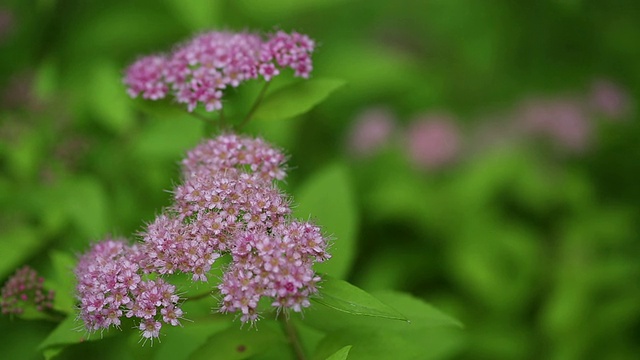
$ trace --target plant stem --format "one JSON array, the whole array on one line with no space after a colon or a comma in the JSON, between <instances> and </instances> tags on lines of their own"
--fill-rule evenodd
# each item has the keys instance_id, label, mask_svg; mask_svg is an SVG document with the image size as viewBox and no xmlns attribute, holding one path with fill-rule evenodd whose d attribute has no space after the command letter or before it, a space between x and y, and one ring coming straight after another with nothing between
<instances>
[{"instance_id":1,"label":"plant stem","mask_svg":"<svg viewBox=\"0 0 640 360\"><path fill-rule=\"evenodd\" d=\"M293 324L285 313L280 320L282 324L284 330L287 336L295 354L297 360L305 360L306 358L304 351L301 344L296 330Z\"/></svg>"},{"instance_id":2,"label":"plant stem","mask_svg":"<svg viewBox=\"0 0 640 360\"><path fill-rule=\"evenodd\" d=\"M219 120L220 128L222 129L226 129L226 122L224 114L224 108L220 108L222 109L219 109Z\"/></svg>"},{"instance_id":3,"label":"plant stem","mask_svg":"<svg viewBox=\"0 0 640 360\"><path fill-rule=\"evenodd\" d=\"M242 129L251 119L255 112L258 108L262 101L270 83L271 82L265 82L265 83L253 104L250 110L247 114L243 120L237 127L238 130Z\"/></svg>"}]
</instances>

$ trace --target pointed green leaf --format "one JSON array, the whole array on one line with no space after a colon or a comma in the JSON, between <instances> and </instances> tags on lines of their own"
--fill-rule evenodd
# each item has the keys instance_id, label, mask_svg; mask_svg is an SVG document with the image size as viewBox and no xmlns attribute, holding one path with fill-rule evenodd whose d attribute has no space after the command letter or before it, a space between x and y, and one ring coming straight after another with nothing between
<instances>
[{"instance_id":1,"label":"pointed green leaf","mask_svg":"<svg viewBox=\"0 0 640 360\"><path fill-rule=\"evenodd\" d=\"M358 219L351 181L346 164L336 163L321 170L310 178L296 193L294 200L297 204L293 214L299 219L313 219L332 240L329 250L332 258L325 262L317 264L316 270L330 275L337 278L346 278L355 257L356 231L358 227Z\"/></svg>"},{"instance_id":2,"label":"pointed green leaf","mask_svg":"<svg viewBox=\"0 0 640 360\"><path fill-rule=\"evenodd\" d=\"M446 314L423 300L406 293L391 291L374 292L374 296L389 305L402 310L412 325L422 327L438 327L442 326L462 328L463 324L456 319Z\"/></svg>"},{"instance_id":3,"label":"pointed green leaf","mask_svg":"<svg viewBox=\"0 0 640 360\"><path fill-rule=\"evenodd\" d=\"M56 349L60 349L68 345L80 343L86 340L86 332L80 322L76 320L75 315L73 314L62 321L55 330L51 332L47 338L38 346L38 350L44 352L53 354L57 353Z\"/></svg>"},{"instance_id":4,"label":"pointed green leaf","mask_svg":"<svg viewBox=\"0 0 640 360\"><path fill-rule=\"evenodd\" d=\"M345 281L325 276L321 284L320 294L316 297L312 298L313 301L339 311L351 314L407 321L406 317L395 309L383 303L365 291Z\"/></svg>"},{"instance_id":5,"label":"pointed green leaf","mask_svg":"<svg viewBox=\"0 0 640 360\"><path fill-rule=\"evenodd\" d=\"M69 313L75 309L75 301L74 297L75 289L75 282L73 270L77 262L77 258L69 253L54 250L49 253L55 275L47 281L52 284L51 288L56 290L54 301L54 305L55 309L61 311Z\"/></svg>"},{"instance_id":6,"label":"pointed green leaf","mask_svg":"<svg viewBox=\"0 0 640 360\"><path fill-rule=\"evenodd\" d=\"M310 80L302 80L286 86L275 91L266 96L254 115L254 118L258 120L282 120L304 114L321 102L337 89L345 85L345 81L334 79L312 79Z\"/></svg>"},{"instance_id":7,"label":"pointed green leaf","mask_svg":"<svg viewBox=\"0 0 640 360\"><path fill-rule=\"evenodd\" d=\"M373 296L394 309L400 309L408 321L404 322L392 320L387 318L359 316L351 314L345 314L334 309L320 306L312 306L305 311L304 324L324 332L332 332L344 328L361 328L365 327L376 328L382 328L401 331L409 329L426 328L454 328L458 329L463 326L459 321L420 299L408 294L392 291L372 292Z\"/></svg>"},{"instance_id":8,"label":"pointed green leaf","mask_svg":"<svg viewBox=\"0 0 640 360\"><path fill-rule=\"evenodd\" d=\"M342 348L327 358L326 360L346 360L350 351L352 347L353 346L349 345Z\"/></svg>"}]
</instances>

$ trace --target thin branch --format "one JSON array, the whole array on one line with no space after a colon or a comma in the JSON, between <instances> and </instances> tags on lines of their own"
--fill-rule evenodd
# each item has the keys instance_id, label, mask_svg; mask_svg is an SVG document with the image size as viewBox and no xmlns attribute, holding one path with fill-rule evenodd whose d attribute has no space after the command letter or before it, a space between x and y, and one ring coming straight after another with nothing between
<instances>
[{"instance_id":1,"label":"thin branch","mask_svg":"<svg viewBox=\"0 0 640 360\"><path fill-rule=\"evenodd\" d=\"M242 129L251 119L261 103L268 88L269 87L270 81L269 82L265 82L265 83L253 104L250 110L247 114L243 120L237 127L238 130Z\"/></svg>"},{"instance_id":2,"label":"thin branch","mask_svg":"<svg viewBox=\"0 0 640 360\"><path fill-rule=\"evenodd\" d=\"M221 129L226 129L227 126L226 121L224 114L224 108L220 108L219 111L219 122Z\"/></svg>"},{"instance_id":3,"label":"thin branch","mask_svg":"<svg viewBox=\"0 0 640 360\"><path fill-rule=\"evenodd\" d=\"M294 326L287 315L288 314L284 314L280 319L281 323L286 334L292 347L296 357L296 359L301 360L305 360L306 358L302 345L300 342L297 332Z\"/></svg>"}]
</instances>

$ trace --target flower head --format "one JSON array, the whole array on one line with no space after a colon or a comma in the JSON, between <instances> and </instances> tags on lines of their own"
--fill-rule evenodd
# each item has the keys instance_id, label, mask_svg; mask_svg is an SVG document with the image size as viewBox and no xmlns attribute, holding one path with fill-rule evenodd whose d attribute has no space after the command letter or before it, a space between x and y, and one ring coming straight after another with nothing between
<instances>
[{"instance_id":1,"label":"flower head","mask_svg":"<svg viewBox=\"0 0 640 360\"><path fill-rule=\"evenodd\" d=\"M0 298L0 306L2 314L14 314L21 315L27 306L34 306L38 312L53 308L54 291L46 290L43 286L44 278L38 276L37 272L28 266L24 266L16 271L16 272L5 284L2 288Z\"/></svg>"},{"instance_id":2,"label":"flower head","mask_svg":"<svg viewBox=\"0 0 640 360\"><path fill-rule=\"evenodd\" d=\"M353 125L348 138L348 147L351 154L356 157L366 157L372 155L389 141L394 131L396 124L395 116L387 108L371 108L364 111L358 115Z\"/></svg>"},{"instance_id":3,"label":"flower head","mask_svg":"<svg viewBox=\"0 0 640 360\"><path fill-rule=\"evenodd\" d=\"M526 135L536 136L550 141L557 149L575 153L583 152L591 145L593 134L593 127L581 101L569 98L558 98L556 99L531 99L523 104L516 115L517 121Z\"/></svg>"},{"instance_id":4,"label":"flower head","mask_svg":"<svg viewBox=\"0 0 640 360\"><path fill-rule=\"evenodd\" d=\"M141 58L127 69L124 81L132 98L142 94L144 99L158 100L171 94L178 103L186 104L189 111L193 111L200 104L209 112L221 109L223 91L228 87L236 87L245 81L262 77L266 82L280 74L280 69L291 68L294 72L294 76L308 78L312 68L311 54L314 49L314 42L305 35L294 33L290 34L280 31L267 37L266 41L256 34L245 32L238 33L228 32L210 32L201 34L176 47L174 51L167 56L153 55Z\"/></svg>"},{"instance_id":5,"label":"flower head","mask_svg":"<svg viewBox=\"0 0 640 360\"><path fill-rule=\"evenodd\" d=\"M412 123L407 131L407 149L410 160L418 167L426 169L437 169L453 162L459 154L461 149L461 137L460 132L454 120L449 115L437 114L433 114L418 118Z\"/></svg>"},{"instance_id":6,"label":"flower head","mask_svg":"<svg viewBox=\"0 0 640 360\"><path fill-rule=\"evenodd\" d=\"M130 245L119 239L110 239L94 245L80 260L76 269L78 298L81 304L81 317L90 331L120 325L121 316L140 318L139 328L145 338L157 337L163 323L177 326L183 313L177 305L179 298L175 293L175 287L166 282L161 276L178 272L190 274L193 281L209 281L208 274L217 258L228 253L233 258L218 288L223 297L220 307L221 312L238 312L243 322L255 322L259 317L258 303L262 297L271 298L274 307L299 311L310 305L308 297L318 291L316 285L320 279L312 269L313 264L328 259L327 242L316 225L291 219L289 200L276 186L276 180L285 178L285 157L281 152L262 140L230 134L226 134L204 142L188 153L183 163L182 181L174 190L174 203L145 228L140 244Z\"/></svg>"},{"instance_id":7,"label":"flower head","mask_svg":"<svg viewBox=\"0 0 640 360\"><path fill-rule=\"evenodd\" d=\"M144 280L141 266L146 256L137 245L130 246L122 239L108 239L93 245L91 249L79 259L75 272L78 283L76 288L78 299L80 303L80 316L88 330L93 331L108 328L112 325L118 327L121 323L121 316L140 318L140 328L144 338L157 337L162 325L159 320L174 326L179 324L176 318L183 313L177 307L179 298L175 293L175 287L167 283L161 278L150 280ZM178 316L168 317L162 311L168 309Z\"/></svg>"},{"instance_id":8,"label":"flower head","mask_svg":"<svg viewBox=\"0 0 640 360\"><path fill-rule=\"evenodd\" d=\"M589 99L593 108L597 113L601 114L610 119L615 120L623 119L631 114L633 109L633 105L627 92L621 87L613 81L606 79L598 79L592 83L590 97Z\"/></svg>"}]
</instances>

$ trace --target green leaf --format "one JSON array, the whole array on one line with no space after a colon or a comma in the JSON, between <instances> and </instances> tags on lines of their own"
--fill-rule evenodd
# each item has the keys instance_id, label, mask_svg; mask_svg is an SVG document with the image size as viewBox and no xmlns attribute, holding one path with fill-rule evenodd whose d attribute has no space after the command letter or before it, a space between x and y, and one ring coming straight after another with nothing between
<instances>
[{"instance_id":1,"label":"green leaf","mask_svg":"<svg viewBox=\"0 0 640 360\"><path fill-rule=\"evenodd\" d=\"M329 251L333 257L326 262L318 264L316 270L330 275L337 278L345 278L350 270L355 254L356 231L358 227L358 220L351 182L347 167L342 163L335 163L323 169L311 176L309 180L298 189L294 198L297 206L294 210L294 215L298 218L305 219L312 218L322 227L324 232L332 236L334 242L330 245Z\"/></svg>"},{"instance_id":2,"label":"green leaf","mask_svg":"<svg viewBox=\"0 0 640 360\"><path fill-rule=\"evenodd\" d=\"M205 344L192 353L190 357L191 360L200 360L223 359L228 360L245 359L265 351L274 345L274 343L285 341L281 333L269 327L266 323L262 322L259 330L243 329L234 326L222 332L215 334L208 339Z\"/></svg>"},{"instance_id":3,"label":"green leaf","mask_svg":"<svg viewBox=\"0 0 640 360\"><path fill-rule=\"evenodd\" d=\"M339 311L355 315L378 317L390 319L407 321L408 319L402 314L393 308L385 304L363 290L345 281L326 276L320 285L320 294L316 297L312 298L313 301Z\"/></svg>"},{"instance_id":4,"label":"green leaf","mask_svg":"<svg viewBox=\"0 0 640 360\"><path fill-rule=\"evenodd\" d=\"M104 236L109 226L108 216L109 210L109 199L104 188L98 179L93 177L80 177L71 179L62 184L61 190L62 202L59 209L64 209L75 226L88 238L98 238Z\"/></svg>"},{"instance_id":5,"label":"green leaf","mask_svg":"<svg viewBox=\"0 0 640 360\"><path fill-rule=\"evenodd\" d=\"M0 334L2 334L2 339L0 342L0 352L2 359L42 359L37 348L38 344L42 342L55 327L55 324L49 321L23 321L19 319L12 319L7 316L0 316Z\"/></svg>"},{"instance_id":6,"label":"green leaf","mask_svg":"<svg viewBox=\"0 0 640 360\"><path fill-rule=\"evenodd\" d=\"M336 311L336 309L318 306L311 306L305 311L304 324L325 332L332 332L344 328L360 328L367 327L401 331L422 328L462 328L462 323L420 299L404 293L392 291L373 292L375 297L385 304L395 309L400 309L407 320L403 322L377 317L379 318L360 316Z\"/></svg>"},{"instance_id":7,"label":"green leaf","mask_svg":"<svg viewBox=\"0 0 640 360\"><path fill-rule=\"evenodd\" d=\"M89 340L85 337L86 332L79 321L77 321L74 313L60 323L38 347L38 351L54 356L66 346L73 344L77 344Z\"/></svg>"},{"instance_id":8,"label":"green leaf","mask_svg":"<svg viewBox=\"0 0 640 360\"><path fill-rule=\"evenodd\" d=\"M282 120L306 113L329 96L334 91L345 85L345 81L334 79L313 79L299 81L279 89L266 96L254 115L254 119L267 121L274 120Z\"/></svg>"},{"instance_id":9,"label":"green leaf","mask_svg":"<svg viewBox=\"0 0 640 360\"><path fill-rule=\"evenodd\" d=\"M230 326L236 326L228 321L222 321L219 319L209 316L208 318L199 318L191 322L183 322L183 326L179 327L167 326L163 326L162 331L163 335L161 344L155 354L154 360L187 360L190 354L205 344L209 337L224 330ZM189 316L192 317L193 313L189 311Z\"/></svg>"},{"instance_id":10,"label":"green leaf","mask_svg":"<svg viewBox=\"0 0 640 360\"><path fill-rule=\"evenodd\" d=\"M317 346L312 359L324 359L346 346L352 346L349 355L349 360L360 359L449 359L462 349L464 334L458 321L443 313L421 300L410 295L397 292L386 291L374 293L376 297L394 308L401 309L409 320L405 322L341 313L325 307L312 306L305 311L305 324L327 332L327 336Z\"/></svg>"},{"instance_id":11,"label":"green leaf","mask_svg":"<svg viewBox=\"0 0 640 360\"><path fill-rule=\"evenodd\" d=\"M346 360L350 351L352 347L353 346L349 345L342 348L330 356L325 359L327 360Z\"/></svg>"},{"instance_id":12,"label":"green leaf","mask_svg":"<svg viewBox=\"0 0 640 360\"><path fill-rule=\"evenodd\" d=\"M456 319L442 312L433 306L418 298L406 293L391 291L383 291L373 293L380 300L394 307L402 310L409 320L410 325L422 327L443 327L441 326L462 328L463 324Z\"/></svg>"},{"instance_id":13,"label":"green leaf","mask_svg":"<svg viewBox=\"0 0 640 360\"><path fill-rule=\"evenodd\" d=\"M47 280L48 283L52 283L51 288L55 289L54 309L69 313L73 312L75 305L74 292L75 294L75 282L73 270L75 267L77 262L77 258L69 253L54 250L49 253L50 258L53 266L54 274L53 278Z\"/></svg>"},{"instance_id":14,"label":"green leaf","mask_svg":"<svg viewBox=\"0 0 640 360\"><path fill-rule=\"evenodd\" d=\"M311 358L320 360L325 359L346 346L353 346L349 352L349 360L393 359L398 360L422 359L424 360L449 359L462 349L462 335L459 330L443 328L419 329L407 329L402 331L379 328L364 327L362 328L350 328L338 330L329 334L322 340Z\"/></svg>"}]
</instances>

